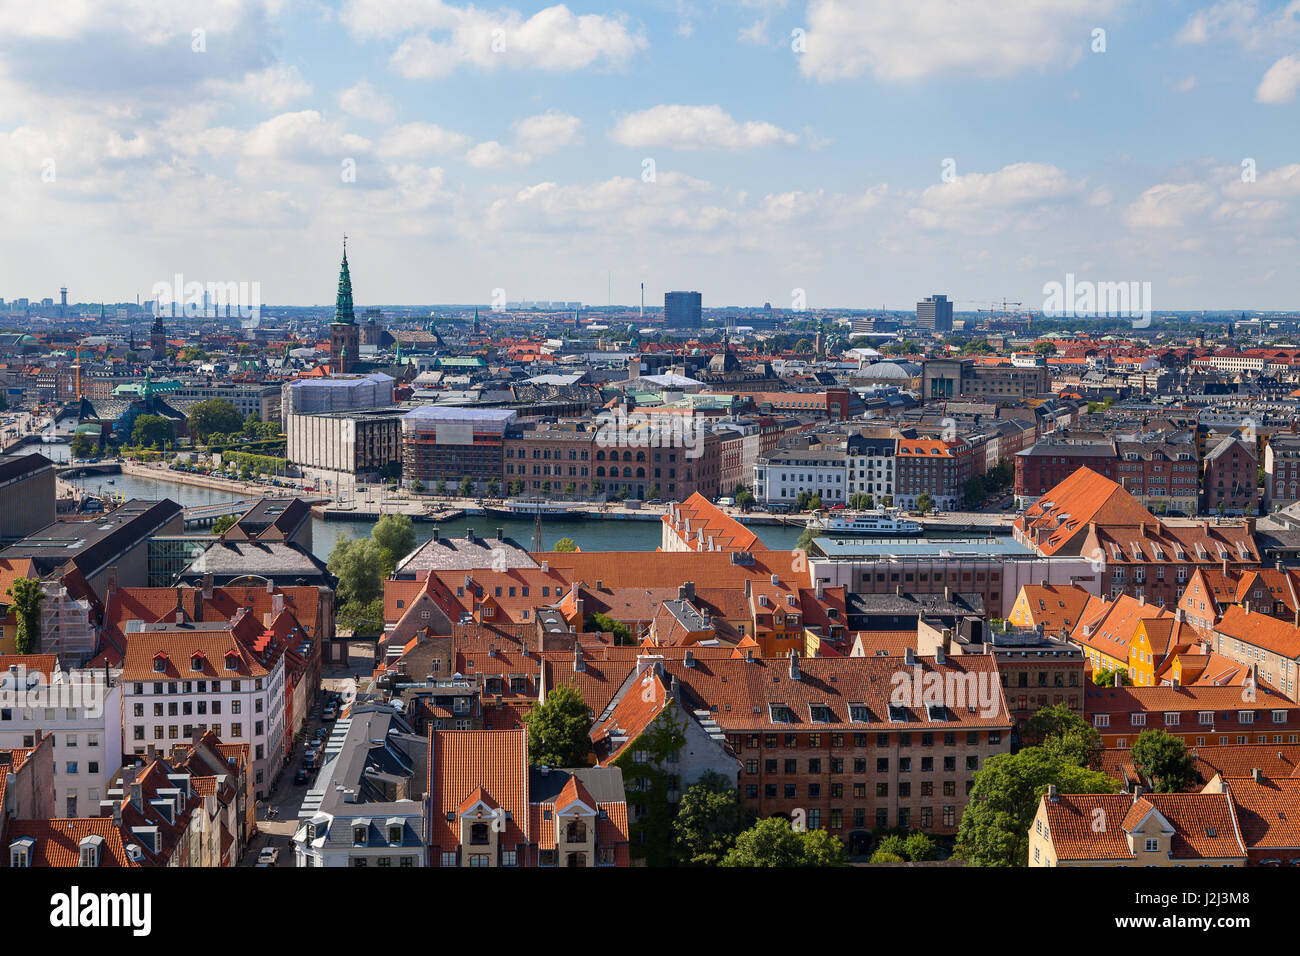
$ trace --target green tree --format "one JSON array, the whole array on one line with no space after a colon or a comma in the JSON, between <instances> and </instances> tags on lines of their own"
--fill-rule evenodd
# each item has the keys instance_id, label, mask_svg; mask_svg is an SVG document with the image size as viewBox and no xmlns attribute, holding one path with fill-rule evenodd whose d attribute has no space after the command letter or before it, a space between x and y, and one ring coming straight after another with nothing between
<instances>
[{"instance_id":1,"label":"green tree","mask_svg":"<svg viewBox=\"0 0 1300 956\"><path fill-rule=\"evenodd\" d=\"M525 482L521 479L515 478L510 484L508 493L512 496L517 496L522 494L525 489Z\"/></svg>"},{"instance_id":2,"label":"green tree","mask_svg":"<svg viewBox=\"0 0 1300 956\"><path fill-rule=\"evenodd\" d=\"M922 492L917 498L916 505L916 510L923 515L927 514L933 507L933 501L930 495L926 492Z\"/></svg>"},{"instance_id":3,"label":"green tree","mask_svg":"<svg viewBox=\"0 0 1300 956\"><path fill-rule=\"evenodd\" d=\"M77 458L86 458L92 456L95 449L95 444L89 436L83 433L79 433L75 435L70 444L70 456Z\"/></svg>"},{"instance_id":4,"label":"green tree","mask_svg":"<svg viewBox=\"0 0 1300 956\"><path fill-rule=\"evenodd\" d=\"M726 867L797 867L846 865L847 854L841 841L822 829L800 832L793 830L789 822L777 816L758 821L752 828L739 834L719 865Z\"/></svg>"},{"instance_id":5,"label":"green tree","mask_svg":"<svg viewBox=\"0 0 1300 956\"><path fill-rule=\"evenodd\" d=\"M195 404L189 411L189 429L200 441L214 433L231 433L240 431L243 426L243 420L234 404L224 399L211 399Z\"/></svg>"},{"instance_id":6,"label":"green tree","mask_svg":"<svg viewBox=\"0 0 1300 956\"><path fill-rule=\"evenodd\" d=\"M900 855L894 852L877 849L870 858L869 862L875 864L897 864L905 862L904 858Z\"/></svg>"},{"instance_id":7,"label":"green tree","mask_svg":"<svg viewBox=\"0 0 1300 956\"><path fill-rule=\"evenodd\" d=\"M555 542L552 549L557 552L575 552L579 549L573 538L569 537L563 537Z\"/></svg>"},{"instance_id":8,"label":"green tree","mask_svg":"<svg viewBox=\"0 0 1300 956\"><path fill-rule=\"evenodd\" d=\"M464 476L460 484L460 493L461 497L472 497L474 490L474 482L472 478L468 476Z\"/></svg>"},{"instance_id":9,"label":"green tree","mask_svg":"<svg viewBox=\"0 0 1300 956\"><path fill-rule=\"evenodd\" d=\"M1196 776L1191 756L1183 739L1169 735L1164 729L1153 728L1142 731L1133 743L1130 755L1137 770L1150 779L1155 792L1174 793L1184 791L1195 782Z\"/></svg>"},{"instance_id":10,"label":"green tree","mask_svg":"<svg viewBox=\"0 0 1300 956\"><path fill-rule=\"evenodd\" d=\"M414 493L419 494L423 492L425 487L423 481L416 479L410 483L410 490ZM437 493L441 494L445 492L445 483L439 482L440 487L437 491Z\"/></svg>"},{"instance_id":11,"label":"green tree","mask_svg":"<svg viewBox=\"0 0 1300 956\"><path fill-rule=\"evenodd\" d=\"M629 646L635 643L630 628L625 624L614 619L606 614L598 612L590 617L590 627L600 632L613 634L615 646Z\"/></svg>"},{"instance_id":12,"label":"green tree","mask_svg":"<svg viewBox=\"0 0 1300 956\"><path fill-rule=\"evenodd\" d=\"M39 646L41 616L40 610L46 596L38 578L16 578L7 590L8 595L13 599L12 604L17 623L15 639L15 652L23 655L35 653Z\"/></svg>"},{"instance_id":13,"label":"green tree","mask_svg":"<svg viewBox=\"0 0 1300 956\"><path fill-rule=\"evenodd\" d=\"M529 754L532 764L556 767L586 767L591 749L589 707L573 684L563 684L552 690L543 702L531 708L523 717L528 730Z\"/></svg>"},{"instance_id":14,"label":"green tree","mask_svg":"<svg viewBox=\"0 0 1300 956\"><path fill-rule=\"evenodd\" d=\"M807 508L812 511L821 510L823 506L822 500L819 494L813 494L808 501Z\"/></svg>"},{"instance_id":15,"label":"green tree","mask_svg":"<svg viewBox=\"0 0 1300 956\"><path fill-rule=\"evenodd\" d=\"M1041 799L1053 783L1061 793L1080 794L1117 793L1118 783L1104 773L1082 768L1068 758L1040 747L1031 747L1014 754L999 754L988 758L983 769L976 772L974 786L960 823L956 845L956 854L977 866L1026 866L1028 861L1028 834Z\"/></svg>"},{"instance_id":16,"label":"green tree","mask_svg":"<svg viewBox=\"0 0 1300 956\"><path fill-rule=\"evenodd\" d=\"M730 780L721 774L709 770L683 792L677 814L673 821L674 847L681 862L695 866L717 866L734 844L737 836L753 824L753 813L741 804L737 790Z\"/></svg>"},{"instance_id":17,"label":"green tree","mask_svg":"<svg viewBox=\"0 0 1300 956\"><path fill-rule=\"evenodd\" d=\"M500 484L496 478L492 478L487 482L485 490L488 497L493 498L498 497L500 490Z\"/></svg>"},{"instance_id":18,"label":"green tree","mask_svg":"<svg viewBox=\"0 0 1300 956\"><path fill-rule=\"evenodd\" d=\"M367 604L383 594L382 580L388 556L384 549L371 538L358 539L340 538L336 543L327 562L327 568L338 580L336 591L340 605L350 603Z\"/></svg>"},{"instance_id":19,"label":"green tree","mask_svg":"<svg viewBox=\"0 0 1300 956\"><path fill-rule=\"evenodd\" d=\"M935 843L928 835L921 831L915 831L908 836L904 844L905 855L908 860L915 862L921 862L935 859L937 855L937 849Z\"/></svg>"},{"instance_id":20,"label":"green tree","mask_svg":"<svg viewBox=\"0 0 1300 956\"><path fill-rule=\"evenodd\" d=\"M220 517L216 519L211 527L211 533L215 535L222 535L234 525L238 520L240 516L233 514L229 514Z\"/></svg>"},{"instance_id":21,"label":"green tree","mask_svg":"<svg viewBox=\"0 0 1300 956\"><path fill-rule=\"evenodd\" d=\"M141 414L135 419L132 429L132 441L139 446L148 446L156 444L163 447L173 439L173 428L170 420L161 416L150 414Z\"/></svg>"},{"instance_id":22,"label":"green tree","mask_svg":"<svg viewBox=\"0 0 1300 956\"><path fill-rule=\"evenodd\" d=\"M907 859L906 839L901 833L891 833L882 837L876 847L876 853L889 855L903 859Z\"/></svg>"},{"instance_id":23,"label":"green tree","mask_svg":"<svg viewBox=\"0 0 1300 956\"><path fill-rule=\"evenodd\" d=\"M1066 703L1042 707L1026 722L1021 735L1023 746L1041 746L1051 752L1068 759L1079 766L1094 769L1099 769L1103 741L1099 732L1082 717L1076 714Z\"/></svg>"},{"instance_id":24,"label":"green tree","mask_svg":"<svg viewBox=\"0 0 1300 956\"><path fill-rule=\"evenodd\" d=\"M745 511L749 511L756 502L755 496L749 489L742 486L738 492L734 496L737 505Z\"/></svg>"},{"instance_id":25,"label":"green tree","mask_svg":"<svg viewBox=\"0 0 1300 956\"><path fill-rule=\"evenodd\" d=\"M810 550L812 543L818 532L818 529L810 525L804 527L796 543L796 550L806 551Z\"/></svg>"},{"instance_id":26,"label":"green tree","mask_svg":"<svg viewBox=\"0 0 1300 956\"><path fill-rule=\"evenodd\" d=\"M396 565L396 562L411 552L415 547L415 534L412 520L408 515L388 514L382 516L372 528L371 537L379 547L383 549L390 558L386 563L389 574Z\"/></svg>"}]
</instances>

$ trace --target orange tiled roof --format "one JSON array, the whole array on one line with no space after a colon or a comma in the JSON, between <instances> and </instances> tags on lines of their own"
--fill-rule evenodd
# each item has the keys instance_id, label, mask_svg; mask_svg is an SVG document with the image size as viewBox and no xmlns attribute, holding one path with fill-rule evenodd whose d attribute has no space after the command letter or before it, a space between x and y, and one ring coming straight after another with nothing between
<instances>
[{"instance_id":1,"label":"orange tiled roof","mask_svg":"<svg viewBox=\"0 0 1300 956\"><path fill-rule=\"evenodd\" d=\"M1140 797L1120 792L1119 794L1059 795L1055 801L1045 796L1043 800L1051 842L1059 860L1075 861L1096 860L1132 860L1137 855L1129 848L1128 833L1152 812L1158 812L1174 829L1170 852L1174 859L1243 859L1247 851L1240 838L1231 803L1225 794L1151 794ZM1095 827L1096 810L1102 810L1105 819L1123 821L1120 826Z\"/></svg>"},{"instance_id":2,"label":"orange tiled roof","mask_svg":"<svg viewBox=\"0 0 1300 956\"><path fill-rule=\"evenodd\" d=\"M1300 629L1289 623L1264 614L1249 612L1239 605L1232 605L1225 609L1222 619L1213 627L1216 632L1230 638L1242 641L1291 659L1300 658Z\"/></svg>"},{"instance_id":3,"label":"orange tiled roof","mask_svg":"<svg viewBox=\"0 0 1300 956\"><path fill-rule=\"evenodd\" d=\"M4 837L9 844L24 837L31 837L35 842L32 852L31 865L37 867L78 867L80 862L80 840L90 836L101 837L100 867L137 867L141 864L130 859L126 851L122 831L109 816L83 818L57 818L45 820L8 820L4 826ZM10 865L9 853L3 856L3 865Z\"/></svg>"}]
</instances>

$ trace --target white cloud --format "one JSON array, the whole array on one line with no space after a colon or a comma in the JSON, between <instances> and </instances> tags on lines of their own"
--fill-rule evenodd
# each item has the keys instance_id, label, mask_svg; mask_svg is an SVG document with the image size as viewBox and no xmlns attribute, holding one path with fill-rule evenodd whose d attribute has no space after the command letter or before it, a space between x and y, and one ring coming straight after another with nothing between
<instances>
[{"instance_id":1,"label":"white cloud","mask_svg":"<svg viewBox=\"0 0 1300 956\"><path fill-rule=\"evenodd\" d=\"M467 136L428 122L413 122L389 131L380 141L377 150L381 155L408 159L437 154L455 152L467 146L471 139Z\"/></svg>"},{"instance_id":2,"label":"white cloud","mask_svg":"<svg viewBox=\"0 0 1300 956\"><path fill-rule=\"evenodd\" d=\"M1025 162L1013 164L991 173L971 173L959 176L952 181L934 185L923 191L921 198L924 205L937 209L967 208L980 209L1066 198L1081 191L1082 183L1070 179L1062 170L1051 164Z\"/></svg>"},{"instance_id":3,"label":"white cloud","mask_svg":"<svg viewBox=\"0 0 1300 956\"><path fill-rule=\"evenodd\" d=\"M475 145L466 153L465 158L468 163L476 168L499 169L525 166L532 161L532 157L525 153L512 151L497 141L487 141Z\"/></svg>"},{"instance_id":4,"label":"white cloud","mask_svg":"<svg viewBox=\"0 0 1300 956\"><path fill-rule=\"evenodd\" d=\"M549 111L542 114L535 115L515 123L512 129L515 141L521 149L534 153L543 153L550 152L576 144L580 141L581 120L576 116L556 111Z\"/></svg>"},{"instance_id":5,"label":"white cloud","mask_svg":"<svg viewBox=\"0 0 1300 956\"><path fill-rule=\"evenodd\" d=\"M303 78L296 66L276 64L262 70L246 72L239 81L213 80L206 87L216 95L235 97L254 100L273 109L283 109L291 104L312 94L312 85Z\"/></svg>"},{"instance_id":6,"label":"white cloud","mask_svg":"<svg viewBox=\"0 0 1300 956\"><path fill-rule=\"evenodd\" d=\"M517 11L503 8L492 12L472 6L458 7L436 0L349 0L340 17L345 26L358 38L404 38L390 59L390 66L406 78L434 78L448 75L463 65L490 70L500 68L567 72L595 66L617 69L649 46L643 32L632 28L623 15L575 14L563 4L548 7L526 18Z\"/></svg>"},{"instance_id":7,"label":"white cloud","mask_svg":"<svg viewBox=\"0 0 1300 956\"><path fill-rule=\"evenodd\" d=\"M326 121L316 109L282 114L257 125L243 137L243 152L245 156L293 162L314 162L324 159L336 160L370 152L371 143L366 138L346 132L340 123Z\"/></svg>"},{"instance_id":8,"label":"white cloud","mask_svg":"<svg viewBox=\"0 0 1300 956\"><path fill-rule=\"evenodd\" d=\"M1224 38L1246 49L1252 50L1264 48L1277 41L1300 35L1300 0L1292 0L1275 12L1262 12L1256 0L1223 0L1207 8L1193 13L1175 36L1175 42L1182 45L1204 45Z\"/></svg>"},{"instance_id":9,"label":"white cloud","mask_svg":"<svg viewBox=\"0 0 1300 956\"><path fill-rule=\"evenodd\" d=\"M342 110L355 118L371 120L381 123L389 123L393 121L396 114L391 101L368 81L363 79L353 86L339 93L339 105Z\"/></svg>"},{"instance_id":10,"label":"white cloud","mask_svg":"<svg viewBox=\"0 0 1300 956\"><path fill-rule=\"evenodd\" d=\"M798 141L798 135L769 123L757 121L738 122L719 106L660 105L622 117L610 134L615 141L625 146L640 148L657 147L688 150L709 149L737 150L778 145L791 145Z\"/></svg>"},{"instance_id":11,"label":"white cloud","mask_svg":"<svg viewBox=\"0 0 1300 956\"><path fill-rule=\"evenodd\" d=\"M1124 211L1124 220L1129 226L1135 228L1169 228L1182 225L1187 218L1203 211L1214 201L1213 193L1209 188L1199 183L1179 184L1164 183L1149 188Z\"/></svg>"},{"instance_id":12,"label":"white cloud","mask_svg":"<svg viewBox=\"0 0 1300 956\"><path fill-rule=\"evenodd\" d=\"M1295 99L1297 90L1300 90L1300 55L1293 54L1277 60L1264 75L1256 91L1256 100L1261 103L1278 104L1288 103Z\"/></svg>"},{"instance_id":13,"label":"white cloud","mask_svg":"<svg viewBox=\"0 0 1300 956\"><path fill-rule=\"evenodd\" d=\"M1041 69L1050 64L1073 64L1089 47L1091 29L1118 6L1117 0L1022 0L1011 7L1003 0L910 0L905 4L851 0L810 0L807 12L806 52L799 57L802 73L821 82L856 77L868 72L885 81L914 80L940 73L978 74L984 76L1009 76L1028 69Z\"/></svg>"}]
</instances>

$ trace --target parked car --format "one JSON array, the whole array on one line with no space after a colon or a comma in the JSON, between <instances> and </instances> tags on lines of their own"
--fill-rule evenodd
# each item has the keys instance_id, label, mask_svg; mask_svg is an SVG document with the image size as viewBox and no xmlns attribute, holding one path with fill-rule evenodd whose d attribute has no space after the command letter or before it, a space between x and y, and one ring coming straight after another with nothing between
<instances>
[{"instance_id":1,"label":"parked car","mask_svg":"<svg viewBox=\"0 0 1300 956\"><path fill-rule=\"evenodd\" d=\"M274 867L278 861L279 855L279 849L272 846L265 846L259 853L256 865L258 867Z\"/></svg>"},{"instance_id":2,"label":"parked car","mask_svg":"<svg viewBox=\"0 0 1300 956\"><path fill-rule=\"evenodd\" d=\"M295 785L304 785L310 780L310 774L306 768L301 768L296 771L294 779Z\"/></svg>"},{"instance_id":3,"label":"parked car","mask_svg":"<svg viewBox=\"0 0 1300 956\"><path fill-rule=\"evenodd\" d=\"M322 715L322 719L328 721L332 721L336 719L338 715L337 708L335 705L331 704L325 707Z\"/></svg>"}]
</instances>

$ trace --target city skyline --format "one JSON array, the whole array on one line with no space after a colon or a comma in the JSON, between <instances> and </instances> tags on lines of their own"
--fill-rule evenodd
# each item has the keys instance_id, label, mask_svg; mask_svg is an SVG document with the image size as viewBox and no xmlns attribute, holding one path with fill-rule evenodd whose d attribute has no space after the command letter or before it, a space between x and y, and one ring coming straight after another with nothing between
<instances>
[{"instance_id":1,"label":"city skyline","mask_svg":"<svg viewBox=\"0 0 1300 956\"><path fill-rule=\"evenodd\" d=\"M11 236L0 283L28 295L71 283L106 301L131 301L177 271L210 282L260 282L265 302L325 303L339 235L353 235L359 301L397 303L543 300L636 302L644 280L648 304L672 289L702 289L706 302L788 307L801 289L808 308L907 308L937 289L948 289L960 311L1006 297L1033 305L1069 272L1100 281L1151 281L1156 310L1295 308L1294 255L1300 236L1300 138L1295 130L1300 12L1295 3L1183 3L1166 10L1101 0L1026 4L1011 17L993 3L921 3L904 19L881 4L831 0L695 5L646 2L609 7L412 5L393 1L195 3L178 10L109 0L75 16L32 16L22 3L0 2L0 164Z\"/></svg>"}]
</instances>

